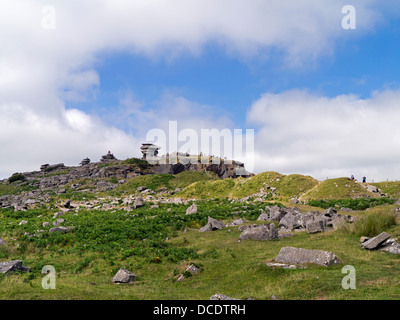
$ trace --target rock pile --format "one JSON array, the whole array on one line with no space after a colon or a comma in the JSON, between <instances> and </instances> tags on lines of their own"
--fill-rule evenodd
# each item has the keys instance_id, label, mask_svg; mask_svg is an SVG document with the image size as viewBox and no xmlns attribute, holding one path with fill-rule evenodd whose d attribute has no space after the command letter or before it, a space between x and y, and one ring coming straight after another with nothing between
<instances>
[{"instance_id":1,"label":"rock pile","mask_svg":"<svg viewBox=\"0 0 400 320\"><path fill-rule=\"evenodd\" d=\"M297 207L291 208L285 208L274 206L269 209L269 214L263 213L259 216L258 220L269 221L267 220L279 222L280 231L305 231L312 233L323 232L328 227L337 227L340 223L349 222L354 222L355 218L349 215L345 215L345 216L338 214L336 209L332 208L327 209L321 213L309 211L311 212L302 213Z\"/></svg>"}]
</instances>

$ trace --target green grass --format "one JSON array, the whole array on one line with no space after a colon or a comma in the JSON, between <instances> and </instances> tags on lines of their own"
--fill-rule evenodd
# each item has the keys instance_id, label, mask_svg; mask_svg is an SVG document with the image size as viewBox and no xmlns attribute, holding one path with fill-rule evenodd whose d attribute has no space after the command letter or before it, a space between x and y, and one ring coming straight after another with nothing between
<instances>
[{"instance_id":1,"label":"green grass","mask_svg":"<svg viewBox=\"0 0 400 320\"><path fill-rule=\"evenodd\" d=\"M267 192L269 192L268 186L278 189L274 192L276 196L286 200L292 197L298 197L302 194L316 185L318 181L312 177L294 174L286 176L275 172L264 172L249 178L226 179L223 181L202 181L189 186L182 191L179 196L190 198L206 199L207 198L225 197L240 198L250 196L259 193L262 188Z\"/></svg>"},{"instance_id":2,"label":"green grass","mask_svg":"<svg viewBox=\"0 0 400 320\"><path fill-rule=\"evenodd\" d=\"M331 207L348 208L354 210L365 210L365 209L381 205L392 204L395 202L393 199L385 198L368 198L370 199L363 198L358 199L343 199L321 200L310 200L307 204L311 206L322 208L326 209Z\"/></svg>"},{"instance_id":3,"label":"green grass","mask_svg":"<svg viewBox=\"0 0 400 320\"><path fill-rule=\"evenodd\" d=\"M175 175L165 174L143 175L135 177L129 179L122 185L117 188L111 192L111 194L124 192L127 193L135 193L137 188L141 186L144 186L154 191L157 191L161 188L166 188L172 191L178 188L183 188L192 184L199 181L203 181L214 180L218 179L217 175L212 172L194 172L186 171Z\"/></svg>"},{"instance_id":4,"label":"green grass","mask_svg":"<svg viewBox=\"0 0 400 320\"><path fill-rule=\"evenodd\" d=\"M217 292L244 299L250 297L256 299L269 300L273 294L281 299L399 299L398 280L400 273L400 256L362 249L359 245L359 233L343 229L318 234L296 233L291 237L266 242L249 240L238 242L240 233L236 227L213 232L199 233L198 229L206 223L208 216L228 222L240 217L254 223L265 204L232 202L227 200L199 201L197 214L185 216L186 205L164 205L151 209L147 206L128 213L124 211L107 212L97 211L80 211L77 216L71 213L65 214L66 226L75 225L76 229L66 234L48 234L35 238L24 236L25 232L36 232L44 221L51 221L54 211L41 209L15 213L11 210L1 210L0 237L7 241L7 246L0 249L0 261L20 259L33 270L30 274L22 273L0 278L0 299L97 299L134 299L138 300L189 299L208 299ZM333 251L343 264L329 267L308 264L307 269L286 270L269 268L264 263L273 260L283 246L289 246ZM378 221L384 221L391 210L391 205L372 208L369 213L359 213L362 218L354 226L354 230L365 224L371 225L373 215L379 215ZM41 283L43 276L40 272L44 265L53 265L57 272L56 290L42 290ZM340 271L344 265L352 265L356 268L357 290L343 290L340 283L345 275ZM114 285L110 281L120 267L127 269L138 275L134 283L126 285ZM180 282L176 282L176 277L190 262L200 267L201 272ZM400 226L389 223L380 227L395 237L400 236ZM21 219L28 220L28 224L19 226Z\"/></svg>"},{"instance_id":5,"label":"green grass","mask_svg":"<svg viewBox=\"0 0 400 320\"><path fill-rule=\"evenodd\" d=\"M396 198L396 199L400 198L400 181L386 181L388 182L370 183L370 184L377 187L379 189L384 193L388 195L389 197Z\"/></svg>"},{"instance_id":6,"label":"green grass","mask_svg":"<svg viewBox=\"0 0 400 320\"><path fill-rule=\"evenodd\" d=\"M302 197L303 200L321 200L344 199L352 199L366 197L378 197L375 193L369 192L364 188L357 183L348 178L338 178L334 179L329 179L321 182L313 188Z\"/></svg>"}]
</instances>

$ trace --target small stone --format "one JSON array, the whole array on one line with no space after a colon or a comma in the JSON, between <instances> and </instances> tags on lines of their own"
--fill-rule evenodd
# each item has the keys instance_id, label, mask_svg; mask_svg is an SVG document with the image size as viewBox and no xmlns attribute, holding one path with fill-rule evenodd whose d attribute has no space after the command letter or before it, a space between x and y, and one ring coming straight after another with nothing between
<instances>
[{"instance_id":1,"label":"small stone","mask_svg":"<svg viewBox=\"0 0 400 320\"><path fill-rule=\"evenodd\" d=\"M112 280L113 283L129 283L133 281L136 277L136 275L129 271L121 268L116 274Z\"/></svg>"}]
</instances>

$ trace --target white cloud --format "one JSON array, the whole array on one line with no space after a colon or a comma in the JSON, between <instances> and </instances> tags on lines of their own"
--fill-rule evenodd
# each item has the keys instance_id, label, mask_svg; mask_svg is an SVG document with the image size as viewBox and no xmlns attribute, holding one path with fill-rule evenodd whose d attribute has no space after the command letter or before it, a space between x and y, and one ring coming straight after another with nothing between
<instances>
[{"instance_id":1,"label":"white cloud","mask_svg":"<svg viewBox=\"0 0 400 320\"><path fill-rule=\"evenodd\" d=\"M256 126L257 130L256 138L255 165L257 172L271 170L287 173L299 173L308 174L320 179L344 176L356 175L360 179L364 175L373 180L400 179L400 169L397 164L400 156L400 129L397 122L400 117L400 110L397 105L400 98L400 91L393 91L375 92L370 99L361 99L353 95L344 95L331 98L315 95L305 91L292 90L278 94L265 94L250 107L247 117L249 124Z\"/></svg>"},{"instance_id":2,"label":"white cloud","mask_svg":"<svg viewBox=\"0 0 400 320\"><path fill-rule=\"evenodd\" d=\"M244 0L233 1L229 0L137 0L133 1L115 0L76 0L43 2L39 0L1 0L0 5L0 137L1 144L0 176L6 177L16 170L30 169L44 162L77 162L78 158L88 155L95 158L101 150L110 149L131 154L130 146L136 139L122 131L106 125L94 117L77 110L68 110L68 100L83 101L95 96L101 82L96 70L99 54L127 51L156 58L175 57L184 52L199 54L206 43L213 41L224 47L228 53L247 58L275 48L282 51L288 65L298 65L332 51L336 39L344 35L341 25L341 8L345 1L289 0L282 6L282 1ZM143 116L146 124L154 121L161 126L160 119L169 119L171 114L179 115L182 126L208 126L216 123L208 115L207 107L187 101L179 96L162 100L160 110L137 108L130 114ZM353 0L359 15L357 30L361 33L373 29L379 17L371 8L379 2L375 0ZM54 5L57 29L51 30L44 29L42 9L44 5ZM218 116L222 123L230 123L227 116Z\"/></svg>"}]
</instances>

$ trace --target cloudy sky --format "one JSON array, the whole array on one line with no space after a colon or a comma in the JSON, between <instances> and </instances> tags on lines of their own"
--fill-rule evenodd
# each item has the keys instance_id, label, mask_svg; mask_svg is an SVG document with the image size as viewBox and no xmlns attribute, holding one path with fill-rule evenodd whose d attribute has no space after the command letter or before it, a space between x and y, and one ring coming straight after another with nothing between
<instances>
[{"instance_id":1,"label":"cloudy sky","mask_svg":"<svg viewBox=\"0 0 400 320\"><path fill-rule=\"evenodd\" d=\"M297 173L312 175L320 180L354 174L359 179L365 174L369 181L400 180L400 62L400 10L395 0L323 0L65 0L0 0L0 178L6 178L15 172L38 170L42 163L62 163L76 166L85 156L97 161L110 149L119 160L140 155L139 148L149 130L156 128L167 130L170 121L177 121L179 130L189 128L198 132L202 129L255 129L254 153L247 160L254 158L254 163L246 163L255 173L272 170L286 174ZM342 8L350 4L355 10L355 16Z\"/></svg>"}]
</instances>

